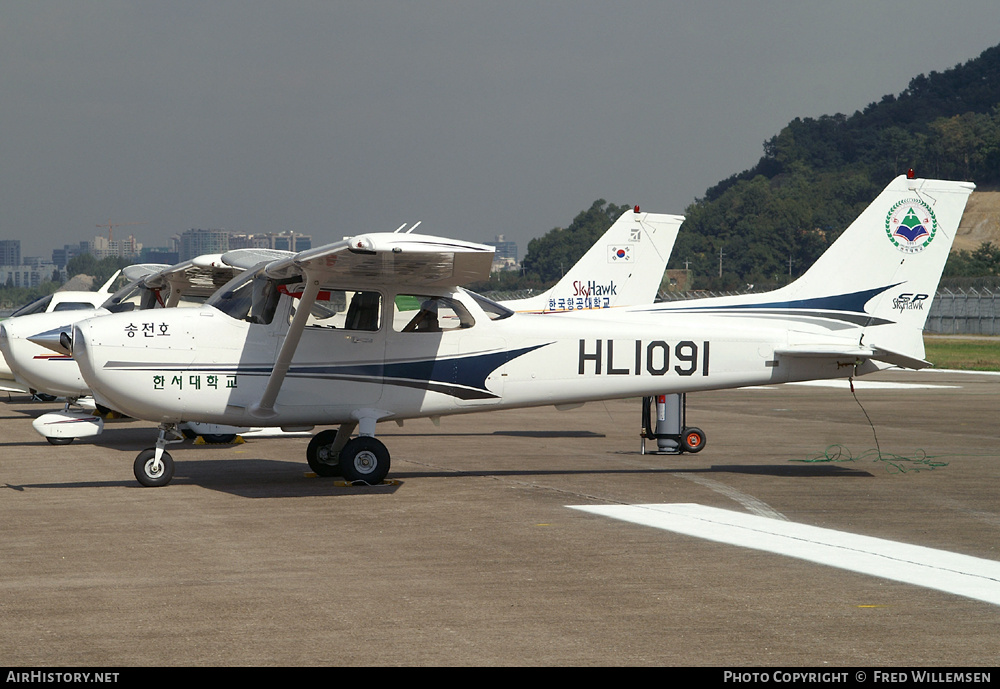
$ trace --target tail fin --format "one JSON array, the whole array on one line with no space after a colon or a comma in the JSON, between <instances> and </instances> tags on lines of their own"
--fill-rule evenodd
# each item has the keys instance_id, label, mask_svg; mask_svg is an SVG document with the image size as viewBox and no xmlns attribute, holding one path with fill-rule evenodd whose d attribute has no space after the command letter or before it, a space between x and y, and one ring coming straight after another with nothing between
<instances>
[{"instance_id":1,"label":"tail fin","mask_svg":"<svg viewBox=\"0 0 1000 689\"><path fill-rule=\"evenodd\" d=\"M799 280L784 289L789 299L827 302L827 308L858 312L864 334L863 343L920 360L924 355L922 331L969 196L975 187L972 183L925 179L911 179L901 176L891 182L886 188Z\"/></svg>"},{"instance_id":2,"label":"tail fin","mask_svg":"<svg viewBox=\"0 0 1000 689\"><path fill-rule=\"evenodd\" d=\"M684 216L640 212L637 207L635 211L626 211L563 277L557 284L542 294L530 298L503 302L507 307L524 312L556 312L648 304L652 304L655 299L680 226L684 220Z\"/></svg>"},{"instance_id":3,"label":"tail fin","mask_svg":"<svg viewBox=\"0 0 1000 689\"><path fill-rule=\"evenodd\" d=\"M810 356L838 356L849 350L833 348L809 350L810 332L823 332L853 340L853 346L866 348L874 354L868 358L914 368L925 367L922 331L968 198L975 187L974 183L899 177L892 181L803 276L789 285L769 293L669 303L661 307L672 311L786 318L801 335L789 339L801 343L799 354Z\"/></svg>"},{"instance_id":4,"label":"tail fin","mask_svg":"<svg viewBox=\"0 0 1000 689\"><path fill-rule=\"evenodd\" d=\"M100 293L112 294L113 292L112 286L116 280L123 271L119 268L106 282L102 287L96 291Z\"/></svg>"}]
</instances>

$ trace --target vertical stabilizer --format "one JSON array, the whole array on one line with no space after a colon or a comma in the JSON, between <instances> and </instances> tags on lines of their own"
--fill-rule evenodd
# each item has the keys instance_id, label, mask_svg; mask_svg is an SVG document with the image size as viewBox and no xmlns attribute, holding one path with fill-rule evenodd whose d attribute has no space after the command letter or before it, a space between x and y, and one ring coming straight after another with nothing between
<instances>
[{"instance_id":1,"label":"vertical stabilizer","mask_svg":"<svg viewBox=\"0 0 1000 689\"><path fill-rule=\"evenodd\" d=\"M505 306L521 312L560 312L648 304L652 304L655 299L680 226L684 220L684 216L641 212L637 209L625 212L564 276L556 285L542 294L530 298L503 302Z\"/></svg>"},{"instance_id":2,"label":"vertical stabilizer","mask_svg":"<svg viewBox=\"0 0 1000 689\"><path fill-rule=\"evenodd\" d=\"M969 196L975 187L973 183L911 178L900 176L891 182L886 188L799 280L781 290L790 300L805 301L834 310L855 310L864 316L859 324L864 327L864 344L879 347L919 359L924 355L922 331Z\"/></svg>"}]
</instances>

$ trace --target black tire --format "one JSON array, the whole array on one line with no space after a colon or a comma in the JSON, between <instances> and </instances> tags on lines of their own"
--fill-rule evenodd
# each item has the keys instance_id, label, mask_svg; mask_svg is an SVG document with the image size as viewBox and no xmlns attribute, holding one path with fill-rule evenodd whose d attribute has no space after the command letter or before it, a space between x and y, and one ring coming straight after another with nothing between
<instances>
[{"instance_id":1,"label":"black tire","mask_svg":"<svg viewBox=\"0 0 1000 689\"><path fill-rule=\"evenodd\" d=\"M46 440L53 445L66 445L71 444L75 439L71 437L50 437L46 436Z\"/></svg>"},{"instance_id":2,"label":"black tire","mask_svg":"<svg viewBox=\"0 0 1000 689\"><path fill-rule=\"evenodd\" d=\"M155 448L149 448L140 452L134 463L134 475L140 484L147 487L159 487L169 484L174 474L174 462L168 452L163 452L161 457L162 469L158 472L152 471L152 466L155 455Z\"/></svg>"},{"instance_id":3,"label":"black tire","mask_svg":"<svg viewBox=\"0 0 1000 689\"><path fill-rule=\"evenodd\" d=\"M124 414L100 404L95 404L96 410L102 418L109 420L127 418Z\"/></svg>"},{"instance_id":4,"label":"black tire","mask_svg":"<svg viewBox=\"0 0 1000 689\"><path fill-rule=\"evenodd\" d=\"M681 440L681 446L683 451L689 453L696 453L701 451L704 447L706 443L706 437L704 433L701 429L694 427L689 427L684 429Z\"/></svg>"},{"instance_id":5,"label":"black tire","mask_svg":"<svg viewBox=\"0 0 1000 689\"><path fill-rule=\"evenodd\" d=\"M328 429L318 433L311 439L307 449L307 461L311 470L319 476L324 477L332 477L341 476L340 460L339 453L334 453L333 448L338 434L338 430Z\"/></svg>"},{"instance_id":6,"label":"black tire","mask_svg":"<svg viewBox=\"0 0 1000 689\"><path fill-rule=\"evenodd\" d=\"M236 434L202 434L201 436L207 444L230 444L234 442L236 438Z\"/></svg>"},{"instance_id":7,"label":"black tire","mask_svg":"<svg viewBox=\"0 0 1000 689\"><path fill-rule=\"evenodd\" d=\"M373 485L380 484L389 472L390 458L387 448L377 439L367 436L359 436L347 442L340 454L340 468L345 479L350 482L360 481Z\"/></svg>"},{"instance_id":8,"label":"black tire","mask_svg":"<svg viewBox=\"0 0 1000 689\"><path fill-rule=\"evenodd\" d=\"M186 428L181 429L181 433L186 439L193 440L197 438L198 434L189 428L185 427Z\"/></svg>"}]
</instances>

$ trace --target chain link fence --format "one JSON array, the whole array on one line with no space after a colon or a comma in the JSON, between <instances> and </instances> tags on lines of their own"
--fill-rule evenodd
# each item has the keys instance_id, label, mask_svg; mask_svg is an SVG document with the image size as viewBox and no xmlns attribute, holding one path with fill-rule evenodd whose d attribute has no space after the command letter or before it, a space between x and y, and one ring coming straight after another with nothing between
<instances>
[{"instance_id":1,"label":"chain link fence","mask_svg":"<svg viewBox=\"0 0 1000 689\"><path fill-rule=\"evenodd\" d=\"M981 288L955 289L945 288L938 291L932 303L925 328L925 332L941 334L1000 335L1000 290Z\"/></svg>"}]
</instances>

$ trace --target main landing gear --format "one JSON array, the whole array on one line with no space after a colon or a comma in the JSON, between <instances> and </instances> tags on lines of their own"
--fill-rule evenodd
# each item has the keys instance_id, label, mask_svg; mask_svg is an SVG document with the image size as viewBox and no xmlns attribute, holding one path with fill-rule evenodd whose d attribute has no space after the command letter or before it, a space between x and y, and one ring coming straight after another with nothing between
<instances>
[{"instance_id":1,"label":"main landing gear","mask_svg":"<svg viewBox=\"0 0 1000 689\"><path fill-rule=\"evenodd\" d=\"M700 428L686 426L686 396L683 392L644 398L642 412L643 417L641 454L653 453L663 454L697 453L705 447L706 435ZM651 452L646 451L646 439L656 439L657 449Z\"/></svg>"},{"instance_id":2,"label":"main landing gear","mask_svg":"<svg viewBox=\"0 0 1000 689\"><path fill-rule=\"evenodd\" d=\"M307 449L307 460L310 467L317 475L325 477L341 476L348 482L362 481L370 485L376 485L382 482L387 475L390 467L390 456L388 450L383 443L372 436L362 435L351 439L350 435L356 424L344 424L337 430L325 430L318 433L312 438Z\"/></svg>"}]
</instances>

